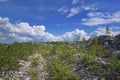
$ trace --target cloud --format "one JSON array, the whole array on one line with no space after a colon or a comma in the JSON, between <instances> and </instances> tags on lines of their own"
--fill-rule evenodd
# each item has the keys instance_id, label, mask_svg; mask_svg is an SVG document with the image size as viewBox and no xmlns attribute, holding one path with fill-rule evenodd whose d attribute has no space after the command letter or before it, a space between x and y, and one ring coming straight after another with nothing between
<instances>
[{"instance_id":1,"label":"cloud","mask_svg":"<svg viewBox=\"0 0 120 80\"><path fill-rule=\"evenodd\" d=\"M92 12L88 13L88 18L83 18L82 21L84 25L90 26L94 26L103 24L116 23L120 22L120 12L116 12L112 14L108 13L95 12Z\"/></svg>"},{"instance_id":2,"label":"cloud","mask_svg":"<svg viewBox=\"0 0 120 80\"><path fill-rule=\"evenodd\" d=\"M61 12L62 14L67 13L69 9L65 6L64 6L60 8L59 7L58 12Z\"/></svg>"},{"instance_id":3,"label":"cloud","mask_svg":"<svg viewBox=\"0 0 120 80\"><path fill-rule=\"evenodd\" d=\"M72 3L73 5L78 3L80 1L78 0L73 0Z\"/></svg>"},{"instance_id":4,"label":"cloud","mask_svg":"<svg viewBox=\"0 0 120 80\"><path fill-rule=\"evenodd\" d=\"M91 34L91 35L95 35L98 36L102 35L106 35L106 27L99 27L92 33ZM112 26L108 28L110 28L110 35L114 36L120 34L120 27L116 26Z\"/></svg>"},{"instance_id":5,"label":"cloud","mask_svg":"<svg viewBox=\"0 0 120 80\"><path fill-rule=\"evenodd\" d=\"M67 15L67 18L69 18L73 16L74 16L80 12L80 8L78 7L74 7L70 9L65 6L64 6L60 8L59 7L58 12L61 12L59 13L64 14L68 12L70 13Z\"/></svg>"},{"instance_id":6,"label":"cloud","mask_svg":"<svg viewBox=\"0 0 120 80\"><path fill-rule=\"evenodd\" d=\"M0 16L0 37L2 37L2 43L4 39L5 42L17 41L21 41L19 42L24 41L37 41L35 40L40 41L52 41L56 40L55 36L47 32L45 32L46 29L44 25L40 25L36 26L37 25L30 26L29 23L23 22L18 23L14 24L10 23L8 18L1 18Z\"/></svg>"},{"instance_id":7,"label":"cloud","mask_svg":"<svg viewBox=\"0 0 120 80\"><path fill-rule=\"evenodd\" d=\"M67 17L68 18L69 18L79 13L80 9L79 7L75 7L77 8L72 8L71 7L70 12Z\"/></svg>"},{"instance_id":8,"label":"cloud","mask_svg":"<svg viewBox=\"0 0 120 80\"><path fill-rule=\"evenodd\" d=\"M93 34L97 36L104 35L106 34L106 28L104 27L98 27L100 28L96 28L98 29L96 30L92 33L90 34Z\"/></svg>"},{"instance_id":9,"label":"cloud","mask_svg":"<svg viewBox=\"0 0 120 80\"><path fill-rule=\"evenodd\" d=\"M22 22L16 23L14 24L10 23L9 18L1 18L0 16L0 39L1 37L0 42L6 42L4 43L9 42L7 43L17 41L21 42L34 41L44 42L49 41L73 41L76 37L77 36L86 37L87 39L87 33L83 30L81 30L77 29L71 32L66 32L65 34L58 36L56 36L48 32L46 32L46 27L43 25L39 25L35 26L37 25L30 26L30 24L26 22Z\"/></svg>"},{"instance_id":10,"label":"cloud","mask_svg":"<svg viewBox=\"0 0 120 80\"><path fill-rule=\"evenodd\" d=\"M67 32L63 35L60 37L64 40L62 41L73 41L74 40L79 36L82 41L83 37L87 39L90 37L86 35L88 34L83 30L75 29L77 30L75 30L71 32Z\"/></svg>"},{"instance_id":11,"label":"cloud","mask_svg":"<svg viewBox=\"0 0 120 80\"><path fill-rule=\"evenodd\" d=\"M67 13L67 16L65 17L69 18L75 16L75 15L84 11L95 11L99 9L96 7L96 4L92 4L91 6L91 4L87 4L87 6L84 2L77 0L72 0L72 4L74 4L70 7L68 7L68 5L60 7L58 10L58 13L59 11L62 15L63 14ZM78 3L79 1L81 5L73 5Z\"/></svg>"},{"instance_id":12,"label":"cloud","mask_svg":"<svg viewBox=\"0 0 120 80\"><path fill-rule=\"evenodd\" d=\"M82 6L81 7L81 8L88 11L88 10L95 11L98 9L94 6L96 5L90 5L84 6L86 5Z\"/></svg>"},{"instance_id":13,"label":"cloud","mask_svg":"<svg viewBox=\"0 0 120 80\"><path fill-rule=\"evenodd\" d=\"M0 2L5 2L9 0L7 0L0 0Z\"/></svg>"},{"instance_id":14,"label":"cloud","mask_svg":"<svg viewBox=\"0 0 120 80\"><path fill-rule=\"evenodd\" d=\"M70 32L66 32L66 33L62 35L56 36L48 32L46 32L46 27L43 25L35 25L31 26L30 24L26 22L22 22L16 23L14 24L10 23L9 18L2 18L0 17L0 42L6 43L15 42L13 41L24 42L32 41L37 42L45 42L50 41L48 42L55 41L71 41L76 40L78 36L79 36L82 41L83 37L87 39L90 38L90 35L82 29L75 29L75 30ZM120 32L120 27L118 26L112 26L111 28L110 26L111 34L114 35L119 34ZM93 33L97 35L101 35L105 34L105 29L107 28L103 27L100 27L96 29Z\"/></svg>"}]
</instances>

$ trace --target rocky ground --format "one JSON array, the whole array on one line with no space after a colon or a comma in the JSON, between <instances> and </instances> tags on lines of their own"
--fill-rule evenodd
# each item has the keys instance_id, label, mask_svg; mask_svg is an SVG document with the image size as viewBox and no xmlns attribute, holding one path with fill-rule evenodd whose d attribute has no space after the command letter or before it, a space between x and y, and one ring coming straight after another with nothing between
<instances>
[{"instance_id":1,"label":"rocky ground","mask_svg":"<svg viewBox=\"0 0 120 80\"><path fill-rule=\"evenodd\" d=\"M13 71L9 72L12 73L8 76L7 74L4 78L0 78L0 80L8 79L9 80L31 80L31 79L35 80L33 79L38 80L44 80L46 75L47 75L47 73L44 67L45 65L45 61L43 57L42 58L41 54L37 53L36 54L29 56L29 60L28 61L20 60L19 61L19 65L20 67L18 71ZM36 60L37 58L36 62L33 62L35 58Z\"/></svg>"},{"instance_id":2,"label":"rocky ground","mask_svg":"<svg viewBox=\"0 0 120 80\"><path fill-rule=\"evenodd\" d=\"M109 66L110 59L108 58L109 59L106 58L96 57L93 59L94 60L88 63L87 64L84 58L84 55L82 54L77 53L79 54L74 54L73 57L75 59L73 64L70 65L73 70L78 77L78 80L120 80L120 74L116 72L117 73L114 72L113 74L111 68Z\"/></svg>"},{"instance_id":3,"label":"rocky ground","mask_svg":"<svg viewBox=\"0 0 120 80\"><path fill-rule=\"evenodd\" d=\"M71 79L74 80L120 80L120 45L119 47L120 41L120 35L118 36L113 38L109 36L102 36L102 39L100 36L100 40L98 37L99 43L99 45L95 43L96 38L85 42L79 42L79 41L72 43L68 44L64 43L49 43L37 44L37 47L39 47L39 50L38 50L40 53L37 52L27 57L29 57L28 60L22 60L16 59L19 60L19 69L16 71L9 71L8 75L5 74L5 72L0 73L0 76L2 76L2 78L0 78L0 80L71 80ZM76 75L74 76L77 77L77 78L70 77L72 75ZM71 74L71 75L69 76L68 74ZM70 49L69 47L70 45ZM44 55L44 59L43 57ZM66 67L67 65L67 69ZM72 74L71 73L72 72L73 72Z\"/></svg>"}]
</instances>

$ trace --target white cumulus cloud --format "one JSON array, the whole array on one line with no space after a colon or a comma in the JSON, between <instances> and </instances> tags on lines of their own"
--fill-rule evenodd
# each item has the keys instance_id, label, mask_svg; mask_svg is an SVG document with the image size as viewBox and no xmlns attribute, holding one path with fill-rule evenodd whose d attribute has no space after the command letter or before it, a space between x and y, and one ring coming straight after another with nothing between
<instances>
[{"instance_id":1,"label":"white cumulus cloud","mask_svg":"<svg viewBox=\"0 0 120 80\"><path fill-rule=\"evenodd\" d=\"M16 41L23 42L33 41L38 42L54 41L72 41L76 40L79 35L80 39L86 38L87 40L89 37L88 33L87 33L82 29L75 29L75 30L70 32L66 32L66 33L62 35L56 36L48 32L46 32L46 27L43 25L35 25L31 26L30 24L26 22L22 22L16 23L14 24L10 23L9 18L1 18L0 16L0 42L8 43ZM120 27L118 26L115 27L115 26L111 27L110 26L111 34L114 35L119 34L120 32ZM106 34L105 33L105 28L101 27L100 28L96 28L98 29L93 32L94 33L98 35Z\"/></svg>"},{"instance_id":2,"label":"white cumulus cloud","mask_svg":"<svg viewBox=\"0 0 120 80\"><path fill-rule=\"evenodd\" d=\"M45 31L46 30L45 26L41 25L35 26L37 25L30 26L29 23L23 22L18 23L14 24L10 23L8 18L1 18L0 16L0 37L2 37L2 41L3 40L7 42L16 41L37 41L35 40L39 41L37 40L42 41L52 41L56 40L55 36Z\"/></svg>"},{"instance_id":3,"label":"white cumulus cloud","mask_svg":"<svg viewBox=\"0 0 120 80\"><path fill-rule=\"evenodd\" d=\"M83 37L87 39L90 37L86 35L88 34L83 30L75 29L77 30L71 32L67 32L63 35L60 37L65 40L63 41L73 41L74 40L79 36L82 41L82 39Z\"/></svg>"},{"instance_id":4,"label":"white cumulus cloud","mask_svg":"<svg viewBox=\"0 0 120 80\"><path fill-rule=\"evenodd\" d=\"M56 36L48 32L46 32L46 27L43 25L36 25L38 26L34 25L32 27L29 23L25 22L21 22L14 24L10 23L9 18L1 18L0 16L0 39L1 37L0 42L12 42L17 41L22 42L33 41L37 41L41 42L40 41L44 42L49 41L72 41L78 36L87 38L88 37L86 32L83 30L81 30L77 29L71 32L66 32L65 34L58 36Z\"/></svg>"}]
</instances>

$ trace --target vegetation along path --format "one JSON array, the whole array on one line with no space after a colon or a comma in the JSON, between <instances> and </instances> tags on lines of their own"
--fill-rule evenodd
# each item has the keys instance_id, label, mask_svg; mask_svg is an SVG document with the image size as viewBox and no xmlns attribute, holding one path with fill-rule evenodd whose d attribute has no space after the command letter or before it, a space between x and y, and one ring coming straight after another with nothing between
<instances>
[{"instance_id":1,"label":"vegetation along path","mask_svg":"<svg viewBox=\"0 0 120 80\"><path fill-rule=\"evenodd\" d=\"M8 76L4 77L3 80L5 79L20 80L44 80L45 77L47 73L44 68L45 63L44 59L41 55L40 53L36 52L36 53L28 57L30 58L27 60L19 60L18 66L19 65L20 66L18 70L19 71L15 71L10 75L11 77L11 78Z\"/></svg>"}]
</instances>

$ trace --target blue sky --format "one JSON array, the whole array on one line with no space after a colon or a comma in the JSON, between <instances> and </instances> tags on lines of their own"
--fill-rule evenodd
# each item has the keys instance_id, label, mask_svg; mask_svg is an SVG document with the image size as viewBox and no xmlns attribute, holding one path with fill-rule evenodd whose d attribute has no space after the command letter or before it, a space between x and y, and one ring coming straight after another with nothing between
<instances>
[{"instance_id":1,"label":"blue sky","mask_svg":"<svg viewBox=\"0 0 120 80\"><path fill-rule=\"evenodd\" d=\"M120 33L120 0L0 0L0 35L1 39L0 42L8 42L21 41L19 42L28 41L70 41L75 39L76 37L77 36L88 38L94 33L94 34L101 35L105 33L105 29L106 25L110 26L111 34L115 35Z\"/></svg>"}]
</instances>

